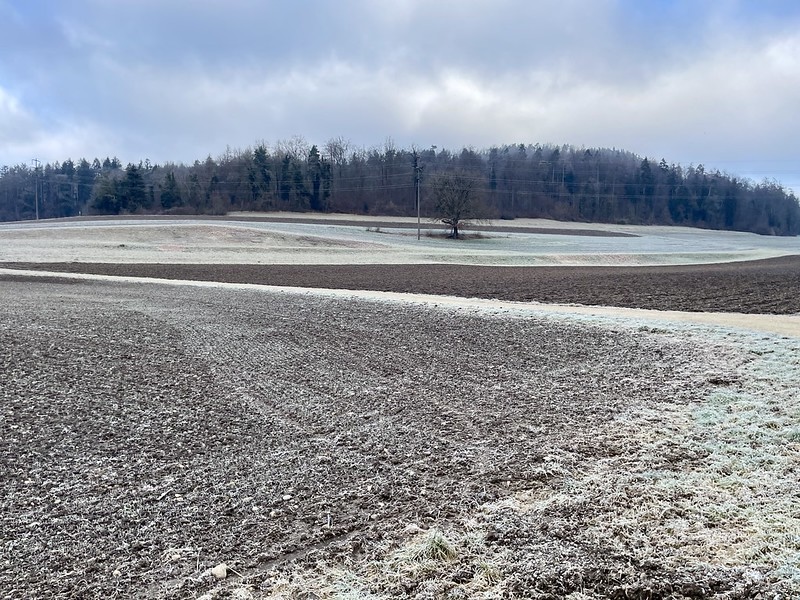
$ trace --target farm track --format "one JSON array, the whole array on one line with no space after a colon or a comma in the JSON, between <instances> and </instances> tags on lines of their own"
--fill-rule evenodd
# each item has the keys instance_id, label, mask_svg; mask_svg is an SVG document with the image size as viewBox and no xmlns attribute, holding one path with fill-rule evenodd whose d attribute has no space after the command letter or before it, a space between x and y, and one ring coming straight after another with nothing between
<instances>
[{"instance_id":1,"label":"farm track","mask_svg":"<svg viewBox=\"0 0 800 600\"><path fill-rule=\"evenodd\" d=\"M261 284L283 286L389 291L554 303L570 303L664 310L786 314L800 314L800 255L765 260L707 265L648 267L499 267L452 265L333 265L165 264L53 263L0 263L0 267L61 272ZM13 275L0 275L0 281L14 279Z\"/></svg>"},{"instance_id":2,"label":"farm track","mask_svg":"<svg viewBox=\"0 0 800 600\"><path fill-rule=\"evenodd\" d=\"M315 561L358 561L380 553L381 544L396 544L405 527L443 527L474 515L479 508L519 493L559 489L566 473L548 468L553 456L570 455L573 468L626 452L620 415L696 401L745 359L730 349L642 332L626 332L553 320L490 317L464 310L302 297L268 292L57 280L48 283L5 277L0 292L0 406L0 597L194 598L216 585L206 570L223 561L245 577L252 594L268 594L274 582L264 565L280 570L287 556L312 567ZM505 588L522 597L563 597L591 585L602 592L626 594L645 579L661 581L663 591L702 575L675 574L663 565L641 565L603 545L570 544L571 532L530 522L519 529L486 534L496 548L514 549L520 562L507 565ZM536 574L524 566L526 547L567 547ZM675 448L658 460L689 465L700 458ZM141 275L187 277L177 266L155 265ZM226 266L196 273L226 279L242 276ZM737 574L715 574L716 590L732 589ZM414 595L413 581L379 591L399 596ZM554 524L563 523L568 515L552 514Z\"/></svg>"}]
</instances>

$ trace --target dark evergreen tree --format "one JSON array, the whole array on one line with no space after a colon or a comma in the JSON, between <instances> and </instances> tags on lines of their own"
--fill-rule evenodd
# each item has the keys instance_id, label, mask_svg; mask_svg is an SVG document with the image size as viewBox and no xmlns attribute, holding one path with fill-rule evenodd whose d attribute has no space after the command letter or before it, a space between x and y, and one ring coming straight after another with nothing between
<instances>
[{"instance_id":1,"label":"dark evergreen tree","mask_svg":"<svg viewBox=\"0 0 800 600\"><path fill-rule=\"evenodd\" d=\"M146 209L150 208L148 197L146 193L144 179L140 167L129 162L125 170L125 176L119 186L120 202L121 211L133 213L142 209Z\"/></svg>"},{"instance_id":2,"label":"dark evergreen tree","mask_svg":"<svg viewBox=\"0 0 800 600\"><path fill-rule=\"evenodd\" d=\"M165 176L161 193L161 205L163 209L168 210L181 206L181 197L180 190L173 171L169 171Z\"/></svg>"},{"instance_id":3,"label":"dark evergreen tree","mask_svg":"<svg viewBox=\"0 0 800 600\"><path fill-rule=\"evenodd\" d=\"M316 145L312 145L307 160L307 168L311 184L311 192L309 196L309 201L311 210L318 211L324 210L324 204L321 193L322 175L322 166L318 149Z\"/></svg>"}]
</instances>

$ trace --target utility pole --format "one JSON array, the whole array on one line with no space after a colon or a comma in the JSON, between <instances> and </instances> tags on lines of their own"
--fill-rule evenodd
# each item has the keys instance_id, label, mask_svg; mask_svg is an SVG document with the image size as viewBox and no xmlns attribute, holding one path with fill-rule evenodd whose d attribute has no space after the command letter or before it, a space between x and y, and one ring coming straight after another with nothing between
<instances>
[{"instance_id":1,"label":"utility pole","mask_svg":"<svg viewBox=\"0 0 800 600\"><path fill-rule=\"evenodd\" d=\"M419 156L415 148L413 151L413 163L415 178L415 187L416 203L418 226L418 234L417 236L418 242L421 238L421 228L420 205L420 175L421 167L419 164Z\"/></svg>"},{"instance_id":2,"label":"utility pole","mask_svg":"<svg viewBox=\"0 0 800 600\"><path fill-rule=\"evenodd\" d=\"M39 166L41 161L37 158L33 158L32 161L35 165L34 175L35 195L35 216L36 220L39 220Z\"/></svg>"},{"instance_id":3,"label":"utility pole","mask_svg":"<svg viewBox=\"0 0 800 600\"><path fill-rule=\"evenodd\" d=\"M599 207L600 197L600 190L599 161L596 167L596 196L598 205Z\"/></svg>"}]
</instances>

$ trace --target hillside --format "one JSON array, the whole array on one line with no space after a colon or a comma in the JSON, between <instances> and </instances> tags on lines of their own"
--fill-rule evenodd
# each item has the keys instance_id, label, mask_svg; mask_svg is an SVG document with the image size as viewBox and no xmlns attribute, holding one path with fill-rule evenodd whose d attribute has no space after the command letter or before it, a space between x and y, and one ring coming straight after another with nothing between
<instances>
[{"instance_id":1,"label":"hillside","mask_svg":"<svg viewBox=\"0 0 800 600\"><path fill-rule=\"evenodd\" d=\"M409 216L416 213L415 178L420 175L421 213L430 217L432 204L430 183L437 174L456 170L475 181L487 217L510 219L522 217L606 223L676 225L792 236L800 234L800 205L796 196L774 181L755 182L698 165L682 166L616 149L516 144L482 150L464 148L459 151L398 149L391 142L370 149L354 148L342 139L334 139L319 147L298 138L269 148L264 144L188 164L153 165L148 161L123 166L118 159L66 161L31 169L26 164L0 169L0 220L6 221L94 214L224 214L236 210L278 210Z\"/></svg>"}]
</instances>

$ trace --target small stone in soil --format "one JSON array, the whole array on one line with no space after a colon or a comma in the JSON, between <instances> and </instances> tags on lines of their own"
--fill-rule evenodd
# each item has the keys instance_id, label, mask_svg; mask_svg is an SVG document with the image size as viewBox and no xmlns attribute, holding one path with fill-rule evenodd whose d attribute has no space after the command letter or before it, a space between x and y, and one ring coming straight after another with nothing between
<instances>
[{"instance_id":1,"label":"small stone in soil","mask_svg":"<svg viewBox=\"0 0 800 600\"><path fill-rule=\"evenodd\" d=\"M215 578L220 579L225 579L227 576L227 567L225 563L221 563L211 569L211 573Z\"/></svg>"}]
</instances>

